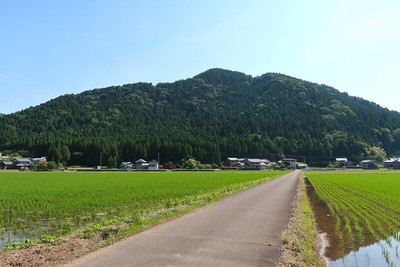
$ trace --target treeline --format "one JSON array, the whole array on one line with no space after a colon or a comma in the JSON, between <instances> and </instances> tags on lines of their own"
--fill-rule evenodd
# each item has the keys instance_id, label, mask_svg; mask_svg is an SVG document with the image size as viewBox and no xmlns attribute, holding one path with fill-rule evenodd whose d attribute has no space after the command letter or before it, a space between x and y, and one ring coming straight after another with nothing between
<instances>
[{"instance_id":1,"label":"treeline","mask_svg":"<svg viewBox=\"0 0 400 267\"><path fill-rule=\"evenodd\" d=\"M314 159L315 164L323 164L335 157L341 156L359 160L366 157L371 146L383 148L388 155L400 155L400 114L359 98L349 96L330 87L316 84L279 74L270 73L255 78L241 73L218 69L212 69L190 79L154 85L147 83L131 84L87 91L76 95L65 95L38 106L5 116L0 118L0 151L14 152L26 156L47 156L49 160L70 165L98 165L101 159L103 164L112 167L118 166L121 161L132 161L139 158L157 159L159 154L161 162L178 161L182 159L195 158L201 162L218 164L228 156L280 158L286 155L296 155Z\"/></svg>"}]
</instances>

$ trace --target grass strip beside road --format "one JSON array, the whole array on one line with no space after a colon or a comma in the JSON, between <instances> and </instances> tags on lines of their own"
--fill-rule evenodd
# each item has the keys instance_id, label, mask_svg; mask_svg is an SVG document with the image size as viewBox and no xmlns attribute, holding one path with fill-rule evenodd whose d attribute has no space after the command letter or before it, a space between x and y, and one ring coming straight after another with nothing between
<instances>
[{"instance_id":1,"label":"grass strip beside road","mask_svg":"<svg viewBox=\"0 0 400 267\"><path fill-rule=\"evenodd\" d=\"M282 234L283 247L280 259L276 266L280 267L285 266L312 266L316 267L324 265L323 261L319 254L320 247L317 227L312 209L306 193L306 188L304 180L301 173L296 196L293 202L293 213L287 229Z\"/></svg>"}]
</instances>

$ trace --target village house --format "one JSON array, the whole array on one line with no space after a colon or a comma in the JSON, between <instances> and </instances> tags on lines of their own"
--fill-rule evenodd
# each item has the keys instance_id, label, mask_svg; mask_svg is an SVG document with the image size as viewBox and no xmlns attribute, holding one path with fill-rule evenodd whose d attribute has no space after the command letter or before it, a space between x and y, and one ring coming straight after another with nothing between
<instances>
[{"instance_id":1,"label":"village house","mask_svg":"<svg viewBox=\"0 0 400 267\"><path fill-rule=\"evenodd\" d=\"M159 170L159 162L155 160L148 162L142 159L140 159L135 162L135 169L138 170ZM130 162L124 162L121 164L121 168L128 168L126 167L129 166ZM132 167L133 169L133 165L132 163ZM123 166L124 163L125 165Z\"/></svg>"},{"instance_id":2,"label":"village house","mask_svg":"<svg viewBox=\"0 0 400 267\"><path fill-rule=\"evenodd\" d=\"M140 159L135 162L135 166L137 170L141 170L147 168L148 164L146 163L148 162L142 159Z\"/></svg>"},{"instance_id":3,"label":"village house","mask_svg":"<svg viewBox=\"0 0 400 267\"><path fill-rule=\"evenodd\" d=\"M18 158L14 160L13 165L15 169L22 170L28 169L31 163L32 163L31 159L27 158Z\"/></svg>"},{"instance_id":4,"label":"village house","mask_svg":"<svg viewBox=\"0 0 400 267\"><path fill-rule=\"evenodd\" d=\"M337 166L343 167L344 165L345 167L348 161L348 159L344 157L342 158L337 158L335 159L337 164Z\"/></svg>"},{"instance_id":5,"label":"village house","mask_svg":"<svg viewBox=\"0 0 400 267\"><path fill-rule=\"evenodd\" d=\"M244 169L260 169L261 167L261 161L260 159L256 159L248 158L244 160L243 170Z\"/></svg>"},{"instance_id":6,"label":"village house","mask_svg":"<svg viewBox=\"0 0 400 267\"><path fill-rule=\"evenodd\" d=\"M400 159L396 158L391 158L391 159L384 161L384 167L387 168L400 169Z\"/></svg>"},{"instance_id":7,"label":"village house","mask_svg":"<svg viewBox=\"0 0 400 267\"><path fill-rule=\"evenodd\" d=\"M225 162L225 166L228 167L235 168L239 168L241 164L244 160L245 159L241 159L234 157L228 157L226 161Z\"/></svg>"},{"instance_id":8,"label":"village house","mask_svg":"<svg viewBox=\"0 0 400 267\"><path fill-rule=\"evenodd\" d=\"M42 157L38 158L33 158L31 161L32 164L34 164L47 163L47 158L45 157Z\"/></svg>"},{"instance_id":9,"label":"village house","mask_svg":"<svg viewBox=\"0 0 400 267\"><path fill-rule=\"evenodd\" d=\"M0 156L0 169L12 169L25 170L29 168L31 164L47 163L47 161L46 157L34 158L33 159L27 158L17 158L13 161L6 159L11 159L11 157L7 156Z\"/></svg>"},{"instance_id":10,"label":"village house","mask_svg":"<svg viewBox=\"0 0 400 267\"><path fill-rule=\"evenodd\" d=\"M374 161L370 160L363 160L361 163L362 170L363 169L378 169L378 167L376 163Z\"/></svg>"},{"instance_id":11,"label":"village house","mask_svg":"<svg viewBox=\"0 0 400 267\"><path fill-rule=\"evenodd\" d=\"M159 165L158 161L154 160L153 160L149 162L148 165L148 170L159 170Z\"/></svg>"},{"instance_id":12,"label":"village house","mask_svg":"<svg viewBox=\"0 0 400 267\"><path fill-rule=\"evenodd\" d=\"M344 157L342 158L337 158L335 159L336 165L340 167L353 168L355 167L353 162Z\"/></svg>"},{"instance_id":13,"label":"village house","mask_svg":"<svg viewBox=\"0 0 400 267\"><path fill-rule=\"evenodd\" d=\"M298 159L288 158L284 158L283 160L282 158L282 162L286 167L287 168L294 168L292 169L296 168L297 160Z\"/></svg>"},{"instance_id":14,"label":"village house","mask_svg":"<svg viewBox=\"0 0 400 267\"><path fill-rule=\"evenodd\" d=\"M126 170L132 170L133 168L133 164L130 162L122 162L120 166L121 169Z\"/></svg>"},{"instance_id":15,"label":"village house","mask_svg":"<svg viewBox=\"0 0 400 267\"><path fill-rule=\"evenodd\" d=\"M0 161L0 169L5 169L3 170L9 169L13 169L14 165L13 167L13 162L11 161Z\"/></svg>"},{"instance_id":16,"label":"village house","mask_svg":"<svg viewBox=\"0 0 400 267\"><path fill-rule=\"evenodd\" d=\"M308 169L309 168L308 164L302 163L298 163L300 164L297 164L296 168L299 169Z\"/></svg>"},{"instance_id":17,"label":"village house","mask_svg":"<svg viewBox=\"0 0 400 267\"><path fill-rule=\"evenodd\" d=\"M239 167L240 163L239 165L238 158L234 157L228 157L225 162L224 161L226 167Z\"/></svg>"},{"instance_id":18,"label":"village house","mask_svg":"<svg viewBox=\"0 0 400 267\"><path fill-rule=\"evenodd\" d=\"M267 166L271 164L272 163L268 160L266 159L262 159L260 160L262 165L265 164L265 166Z\"/></svg>"},{"instance_id":19,"label":"village house","mask_svg":"<svg viewBox=\"0 0 400 267\"><path fill-rule=\"evenodd\" d=\"M346 158L336 158L336 162L344 164L349 160Z\"/></svg>"},{"instance_id":20,"label":"village house","mask_svg":"<svg viewBox=\"0 0 400 267\"><path fill-rule=\"evenodd\" d=\"M270 163L270 161L266 159L247 158L240 162L240 169L247 170L263 170L267 168L267 167Z\"/></svg>"}]
</instances>

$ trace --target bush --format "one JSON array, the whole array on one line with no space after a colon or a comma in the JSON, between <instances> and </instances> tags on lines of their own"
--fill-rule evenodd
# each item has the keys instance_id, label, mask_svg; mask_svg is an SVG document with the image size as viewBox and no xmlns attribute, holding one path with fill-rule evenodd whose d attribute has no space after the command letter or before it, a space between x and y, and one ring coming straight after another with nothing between
<instances>
[{"instance_id":1,"label":"bush","mask_svg":"<svg viewBox=\"0 0 400 267\"><path fill-rule=\"evenodd\" d=\"M28 167L32 170L37 171L50 171L59 168L59 166L53 161L49 161L51 162L45 163L33 164Z\"/></svg>"}]
</instances>

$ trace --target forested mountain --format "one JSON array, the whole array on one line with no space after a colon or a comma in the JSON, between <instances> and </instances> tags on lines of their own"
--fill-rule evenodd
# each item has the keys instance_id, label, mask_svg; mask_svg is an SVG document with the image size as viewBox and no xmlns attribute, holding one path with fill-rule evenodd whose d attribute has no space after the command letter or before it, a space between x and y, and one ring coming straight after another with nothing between
<instances>
[{"instance_id":1,"label":"forested mountain","mask_svg":"<svg viewBox=\"0 0 400 267\"><path fill-rule=\"evenodd\" d=\"M161 163L194 157L202 162L219 163L228 156L280 158L286 155L322 164L340 156L358 160L366 157L369 146L381 147L390 155L400 155L400 114L381 107L371 102L340 92L333 88L274 73L269 73L256 77L221 69L211 69L192 78L171 83L162 83L155 85L148 83L138 83L86 91L82 93L61 96L41 105L8 115L0 118L0 151L17 151L25 156L38 156L47 155L50 160L82 165L97 165L101 153L104 163L115 167L122 161L132 161L139 158L155 159L160 152Z\"/></svg>"}]
</instances>

